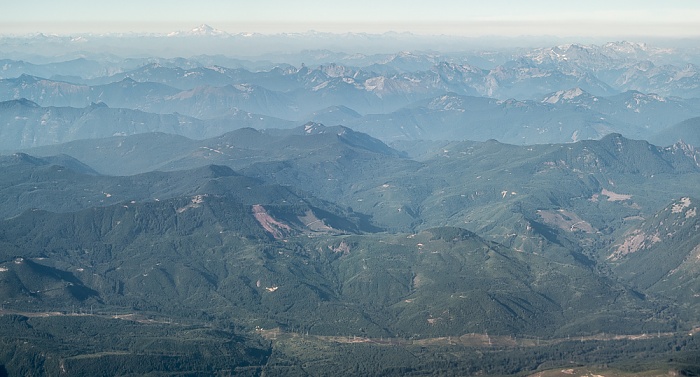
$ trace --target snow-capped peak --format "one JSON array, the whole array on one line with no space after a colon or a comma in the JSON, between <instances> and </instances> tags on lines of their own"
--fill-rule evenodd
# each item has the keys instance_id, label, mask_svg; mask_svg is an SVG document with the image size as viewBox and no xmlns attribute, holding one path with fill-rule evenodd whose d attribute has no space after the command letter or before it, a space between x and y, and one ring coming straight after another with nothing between
<instances>
[{"instance_id":1,"label":"snow-capped peak","mask_svg":"<svg viewBox=\"0 0 700 377\"><path fill-rule=\"evenodd\" d=\"M216 29L206 24L202 24L188 31L179 31L168 34L168 36L223 36L228 35L226 32Z\"/></svg>"},{"instance_id":2,"label":"snow-capped peak","mask_svg":"<svg viewBox=\"0 0 700 377\"><path fill-rule=\"evenodd\" d=\"M325 132L326 128L323 124L312 122L308 122L303 126L304 128L304 133L309 135L316 134L320 134Z\"/></svg>"},{"instance_id":3,"label":"snow-capped peak","mask_svg":"<svg viewBox=\"0 0 700 377\"><path fill-rule=\"evenodd\" d=\"M191 30L190 33L192 35L218 35L225 34L224 32L216 29L206 24L203 24Z\"/></svg>"},{"instance_id":4,"label":"snow-capped peak","mask_svg":"<svg viewBox=\"0 0 700 377\"><path fill-rule=\"evenodd\" d=\"M640 50L644 51L648 49L648 46L644 43L640 43L625 41L620 41L616 42L610 42L606 43L603 47L608 50L627 53L632 53L636 51L636 50Z\"/></svg>"},{"instance_id":5,"label":"snow-capped peak","mask_svg":"<svg viewBox=\"0 0 700 377\"><path fill-rule=\"evenodd\" d=\"M587 93L578 87L571 89L558 91L542 100L543 103L547 103L554 104L558 103L561 101L569 101L582 95Z\"/></svg>"},{"instance_id":6,"label":"snow-capped peak","mask_svg":"<svg viewBox=\"0 0 700 377\"><path fill-rule=\"evenodd\" d=\"M447 94L434 99L428 104L428 108L432 110L453 111L457 111L464 112L464 103L463 98L456 95Z\"/></svg>"}]
</instances>

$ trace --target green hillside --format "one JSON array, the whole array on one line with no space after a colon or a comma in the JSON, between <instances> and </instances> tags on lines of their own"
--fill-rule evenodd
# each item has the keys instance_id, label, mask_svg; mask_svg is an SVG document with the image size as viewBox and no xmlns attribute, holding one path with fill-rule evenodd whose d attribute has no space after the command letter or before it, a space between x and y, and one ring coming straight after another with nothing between
<instances>
[{"instance_id":1,"label":"green hillside","mask_svg":"<svg viewBox=\"0 0 700 377\"><path fill-rule=\"evenodd\" d=\"M0 225L0 299L5 320L15 315L27 324L44 315L53 337L67 336L56 324L71 318L77 327L122 318L147 326L154 338L136 337L130 345L108 348L92 345L68 352L33 336L33 344L76 369L92 368L89 357L103 359L114 375L159 365L161 372L185 362L195 368L207 363L242 373L295 374L300 362L321 373L315 354L342 370L353 371L386 362L388 374L405 374L408 364L420 375L452 370L467 373L513 374L566 364L551 361L552 353L583 362L609 362L619 366L631 354L653 361L646 369L669 368L659 357L684 349L688 356L698 348L684 337L697 326L694 257L698 242L693 210L700 174L695 150L681 146L659 147L613 134L598 141L520 146L496 142L398 143L411 151L398 151L371 137L345 128L309 124L292 130L238 130L213 139L197 141L160 134L146 134L53 146L42 151L88 157L85 163L63 154L37 158L20 152L0 158L3 221ZM191 344L187 335L171 344L163 334L178 334L186 326L202 356L191 360L176 351ZM634 253L619 253L622 245L636 242L641 234L666 234ZM376 361L356 363L341 354L378 355ZM5 337L6 347L29 357L34 353ZM398 355L417 352L427 364L419 366ZM472 369L474 351L484 354L480 370ZM27 364L7 356L2 362L15 369ZM225 366L220 357L234 353L241 356ZM220 347L219 338L236 335L236 341ZM176 149L160 145L171 139L179 143ZM164 170L117 175L157 167ZM676 365L692 365L692 356Z\"/></svg>"},{"instance_id":2,"label":"green hillside","mask_svg":"<svg viewBox=\"0 0 700 377\"><path fill-rule=\"evenodd\" d=\"M642 289L671 299L694 312L700 302L697 274L699 269L698 260L700 253L700 225L697 219L697 198L683 197L673 202L663 209L646 220L638 226L630 229L607 250L606 261L612 265L615 271L621 278Z\"/></svg>"}]
</instances>

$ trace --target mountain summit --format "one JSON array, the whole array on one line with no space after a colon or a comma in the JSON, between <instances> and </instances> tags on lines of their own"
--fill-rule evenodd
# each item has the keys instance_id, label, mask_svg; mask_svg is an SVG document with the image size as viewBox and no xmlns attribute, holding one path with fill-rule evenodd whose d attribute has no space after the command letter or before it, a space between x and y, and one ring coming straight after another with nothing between
<instances>
[{"instance_id":1,"label":"mountain summit","mask_svg":"<svg viewBox=\"0 0 700 377\"><path fill-rule=\"evenodd\" d=\"M199 37L208 36L226 36L229 34L224 31L216 29L206 24L202 24L188 31L179 31L173 32L168 34L169 37L190 37L195 36Z\"/></svg>"}]
</instances>

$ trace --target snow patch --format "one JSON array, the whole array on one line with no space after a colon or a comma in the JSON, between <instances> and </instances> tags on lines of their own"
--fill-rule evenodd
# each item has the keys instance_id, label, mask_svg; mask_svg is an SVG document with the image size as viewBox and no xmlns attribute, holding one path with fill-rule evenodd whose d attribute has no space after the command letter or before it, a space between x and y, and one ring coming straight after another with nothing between
<instances>
[{"instance_id":1,"label":"snow patch","mask_svg":"<svg viewBox=\"0 0 700 377\"><path fill-rule=\"evenodd\" d=\"M580 136L579 135L579 130L575 130L577 131L574 131L571 137L571 139L574 143L575 142L579 141Z\"/></svg>"},{"instance_id":2,"label":"snow patch","mask_svg":"<svg viewBox=\"0 0 700 377\"><path fill-rule=\"evenodd\" d=\"M325 81L312 88L312 91L318 91L322 89L327 87L329 85L330 81Z\"/></svg>"},{"instance_id":3,"label":"snow patch","mask_svg":"<svg viewBox=\"0 0 700 377\"><path fill-rule=\"evenodd\" d=\"M220 154L223 154L221 155L225 154L219 150L214 149L209 147L199 147L202 149L208 150L208 151Z\"/></svg>"},{"instance_id":4,"label":"snow patch","mask_svg":"<svg viewBox=\"0 0 700 377\"><path fill-rule=\"evenodd\" d=\"M226 72L227 71L223 68L219 66L212 66L208 67L205 67L208 69L216 72L219 73L225 74Z\"/></svg>"},{"instance_id":5,"label":"snow patch","mask_svg":"<svg viewBox=\"0 0 700 377\"><path fill-rule=\"evenodd\" d=\"M545 103L555 104L562 100L570 100L580 96L584 93L582 89L577 87L573 89L567 90L558 91L552 95L544 99L542 102Z\"/></svg>"}]
</instances>

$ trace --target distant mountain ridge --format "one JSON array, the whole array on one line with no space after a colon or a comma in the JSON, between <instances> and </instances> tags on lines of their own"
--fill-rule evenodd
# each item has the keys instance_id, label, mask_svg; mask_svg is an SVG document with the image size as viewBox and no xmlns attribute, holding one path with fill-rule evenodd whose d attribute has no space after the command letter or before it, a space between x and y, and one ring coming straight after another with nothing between
<instances>
[{"instance_id":1,"label":"distant mountain ridge","mask_svg":"<svg viewBox=\"0 0 700 377\"><path fill-rule=\"evenodd\" d=\"M31 101L9 102L0 108L0 117L10 117L4 122L15 135L5 137L6 150L12 144L32 146L70 141L70 137L91 138L138 132L166 132L196 138L216 136L233 129L248 127L260 128L287 128L301 123L281 119L286 118L310 117L314 121L324 121L349 127L386 141L407 140L483 140L494 139L509 143L522 144L574 141L599 138L615 131L633 139L654 137L675 124L700 115L700 102L631 91L610 97L595 96L578 88L552 93L537 101L498 100L451 93L415 102L390 113L361 115L347 106L322 108L326 104L307 99L309 108L297 107L297 94L275 92L252 86L200 87L160 98L152 92L151 84L141 84L126 80L110 89L112 97L100 94L97 99L130 98L139 103L138 110L100 108L89 113L79 108L58 107L53 113ZM29 134L42 122L53 124L54 138L34 140ZM91 122L113 123L110 127L99 130L84 128ZM86 109L97 109L93 102ZM321 108L307 115L303 112ZM692 129L685 132L692 139ZM183 116L183 111L195 116ZM115 118L109 114L122 113Z\"/></svg>"},{"instance_id":2,"label":"distant mountain ridge","mask_svg":"<svg viewBox=\"0 0 700 377\"><path fill-rule=\"evenodd\" d=\"M409 52L375 56L363 56L314 51L307 51L311 56L335 56L338 60L333 61L321 60L313 66L276 64L264 70L248 70L237 67L228 68L212 63L212 57L201 57L202 61L161 60L133 68L134 61L125 62L122 72L115 72L112 66L105 68L106 75L81 81L82 85L104 85L130 78L140 82L154 82L188 90L201 86L218 86L248 84L284 93L303 89L307 95L322 91L316 100L328 101L323 98L330 95L347 97L345 102L325 103L329 106L344 105L364 113L391 111L409 102L452 92L463 95L486 96L504 100L515 98L523 100L538 98L550 93L577 87L597 96L608 96L632 90L669 97L676 96L687 98L700 97L697 91L697 66L688 62L689 58L672 49L656 48L641 43L617 42L603 45L581 45L571 44L516 53L511 56L499 58L503 62L495 67L481 68L469 62L472 57ZM363 92L369 92L371 100L378 98L385 102L383 106L369 107L362 99ZM23 65L18 63L20 72L26 74L42 73L29 69L21 71ZM51 104L58 105L84 106L76 102ZM356 96L360 103L349 103ZM66 74L55 77L71 78ZM211 30L204 25L201 30ZM38 95L34 100L40 103Z\"/></svg>"},{"instance_id":3,"label":"distant mountain ridge","mask_svg":"<svg viewBox=\"0 0 700 377\"><path fill-rule=\"evenodd\" d=\"M665 128L661 130L654 135L650 137L650 141L660 144L668 145L680 141L690 144L697 147L700 146L700 117L695 117Z\"/></svg>"},{"instance_id":4,"label":"distant mountain ridge","mask_svg":"<svg viewBox=\"0 0 700 377\"><path fill-rule=\"evenodd\" d=\"M504 53L472 52L468 54L447 54L409 51L372 55L340 53L324 50L305 50L296 57L313 56L314 65L250 61L251 66L268 65L264 68L243 68L240 60L201 55L194 58L102 60L75 60L75 64L104 64L104 74L86 78L72 77L71 62L38 67L7 60L7 72L20 72L20 77L0 79L0 99L8 100L26 98L42 106L73 107L82 108L101 101L113 108L126 108L161 114L177 113L203 120L236 121L235 127L279 128L285 121L289 127L311 121L348 126L388 142L403 139L487 140L493 138L509 143L526 144L594 139L616 132L631 138L647 139L684 120L700 116L697 67L691 52L623 41L597 45L569 44ZM220 36L190 36L203 40L236 38L204 25L194 31ZM36 72L56 73L53 80L31 75ZM200 136L185 134L189 137L215 136L208 132Z\"/></svg>"},{"instance_id":5,"label":"distant mountain ridge","mask_svg":"<svg viewBox=\"0 0 700 377\"><path fill-rule=\"evenodd\" d=\"M49 145L83 139L93 139L121 135L131 135L140 133L159 132L174 134L198 139L215 136L237 128L248 127L265 128L271 126L284 126L292 124L279 119L243 112L233 108L218 119L202 120L174 113L166 114L158 114L122 108L111 108L103 103L93 103L84 108L64 107L42 107L31 101L23 99L0 102L0 134L2 138L0 150L4 150Z\"/></svg>"}]
</instances>

